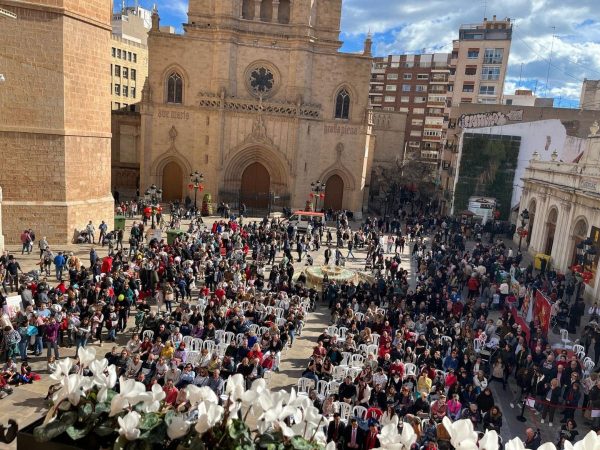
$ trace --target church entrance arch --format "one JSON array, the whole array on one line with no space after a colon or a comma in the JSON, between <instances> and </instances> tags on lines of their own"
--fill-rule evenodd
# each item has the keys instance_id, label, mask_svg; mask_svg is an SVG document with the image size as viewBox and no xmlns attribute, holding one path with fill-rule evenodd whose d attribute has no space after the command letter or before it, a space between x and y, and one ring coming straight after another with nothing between
<instances>
[{"instance_id":1,"label":"church entrance arch","mask_svg":"<svg viewBox=\"0 0 600 450\"><path fill-rule=\"evenodd\" d=\"M258 162L254 162L247 166L242 174L240 196L240 202L245 204L249 208L265 210L269 208L271 175L264 165Z\"/></svg>"},{"instance_id":2,"label":"church entrance arch","mask_svg":"<svg viewBox=\"0 0 600 450\"><path fill-rule=\"evenodd\" d=\"M550 211L546 225L546 232L545 255L551 255L553 247L558 216L558 211L556 207L554 207Z\"/></svg>"},{"instance_id":3,"label":"church entrance arch","mask_svg":"<svg viewBox=\"0 0 600 450\"><path fill-rule=\"evenodd\" d=\"M324 209L331 209L335 211L340 211L343 207L343 203L344 183L342 179L338 174L333 174L326 182L326 186L324 204Z\"/></svg>"},{"instance_id":4,"label":"church entrance arch","mask_svg":"<svg viewBox=\"0 0 600 450\"><path fill-rule=\"evenodd\" d=\"M183 200L183 171L180 165L176 161L171 161L164 166L162 176L162 192L163 190L162 198L164 202L179 201Z\"/></svg>"}]
</instances>

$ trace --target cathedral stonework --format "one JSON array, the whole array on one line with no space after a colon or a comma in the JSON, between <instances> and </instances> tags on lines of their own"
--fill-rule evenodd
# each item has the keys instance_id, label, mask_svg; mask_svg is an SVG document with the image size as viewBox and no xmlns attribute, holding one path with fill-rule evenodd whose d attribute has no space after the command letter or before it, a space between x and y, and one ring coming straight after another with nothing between
<instances>
[{"instance_id":1,"label":"cathedral stonework","mask_svg":"<svg viewBox=\"0 0 600 450\"><path fill-rule=\"evenodd\" d=\"M311 182L322 179L328 185L323 206L360 212L367 194L375 144L368 106L368 90L371 66L370 53L358 54L341 53L339 37L341 0L296 0L265 3L274 8L266 13L261 1L221 0L190 0L187 23L181 36L160 31L158 12L154 13L153 27L149 34L149 74L141 108L141 190L154 183L162 188L164 201L181 200L188 194L189 173L198 170L205 175L205 192L212 194L213 202L243 203L258 210L267 208L271 203L296 208L304 206L309 195ZM171 137L170 130L176 130L176 138ZM262 12L257 16L255 6Z\"/></svg>"}]
</instances>

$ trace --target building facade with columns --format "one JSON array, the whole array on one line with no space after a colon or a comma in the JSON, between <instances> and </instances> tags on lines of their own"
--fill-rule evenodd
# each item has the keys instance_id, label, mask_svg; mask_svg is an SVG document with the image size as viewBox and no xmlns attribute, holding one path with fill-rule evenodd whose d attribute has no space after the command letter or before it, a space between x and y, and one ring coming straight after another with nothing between
<instances>
[{"instance_id":1,"label":"building facade with columns","mask_svg":"<svg viewBox=\"0 0 600 450\"><path fill-rule=\"evenodd\" d=\"M589 238L596 243L600 242L600 137L597 124L591 127L592 133L586 141L583 153L574 163L566 163L557 159L548 161L533 159L522 178L524 185L519 210L520 215L525 208L529 213L529 220L526 226L528 233L526 240L528 244L528 252L533 255L540 253L551 255L551 264L555 269L564 273L577 262L577 245ZM597 267L599 251L590 263L594 277L586 289L587 294L597 298L600 292Z\"/></svg>"},{"instance_id":2,"label":"building facade with columns","mask_svg":"<svg viewBox=\"0 0 600 450\"><path fill-rule=\"evenodd\" d=\"M187 22L181 35L161 32L158 12L154 12L148 39L149 55L149 76L143 92L141 108L141 132L140 191L153 184L162 188L164 201L180 200L188 196L189 173L198 171L204 174L204 193L211 193L213 202L245 203L250 209L265 210L272 204L302 208L309 197L311 182L319 180L326 182L324 206L360 212L367 197L375 149L374 123L378 123L379 134L404 126L406 116L381 112L375 118L368 106L368 90L371 66L371 43L368 39L361 54L340 53L339 35L342 1L336 0L190 0ZM381 139L389 148L381 151L384 158L392 159L403 151L403 142Z\"/></svg>"}]
</instances>

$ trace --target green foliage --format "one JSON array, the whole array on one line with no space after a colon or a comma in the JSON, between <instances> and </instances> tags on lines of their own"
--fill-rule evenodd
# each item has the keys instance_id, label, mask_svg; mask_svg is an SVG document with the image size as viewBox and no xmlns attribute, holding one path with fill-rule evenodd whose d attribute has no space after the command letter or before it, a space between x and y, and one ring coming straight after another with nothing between
<instances>
[{"instance_id":1,"label":"green foliage","mask_svg":"<svg viewBox=\"0 0 600 450\"><path fill-rule=\"evenodd\" d=\"M40 443L47 442L64 433L71 426L77 421L77 413L72 410L61 415L61 417L47 424L36 427L33 433L35 440Z\"/></svg>"},{"instance_id":2,"label":"green foliage","mask_svg":"<svg viewBox=\"0 0 600 450\"><path fill-rule=\"evenodd\" d=\"M517 167L520 145L520 141L508 136L492 136L476 134L467 134L464 138L462 154L455 193L454 211L456 212L467 209L469 197L478 196L495 197L500 204L501 219L507 220L509 216L513 189L514 176Z\"/></svg>"}]
</instances>

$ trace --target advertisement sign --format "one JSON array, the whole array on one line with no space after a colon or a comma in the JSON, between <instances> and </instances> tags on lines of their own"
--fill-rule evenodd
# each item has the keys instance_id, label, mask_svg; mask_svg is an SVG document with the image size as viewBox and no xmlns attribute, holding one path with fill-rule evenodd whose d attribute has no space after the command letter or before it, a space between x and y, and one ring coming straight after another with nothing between
<instances>
[{"instance_id":1,"label":"advertisement sign","mask_svg":"<svg viewBox=\"0 0 600 450\"><path fill-rule=\"evenodd\" d=\"M496 205L496 199L488 197L476 197L474 196L469 198L468 206L468 210L474 213L477 217L481 217L484 225L489 220L493 220L494 216L494 212Z\"/></svg>"},{"instance_id":2,"label":"advertisement sign","mask_svg":"<svg viewBox=\"0 0 600 450\"><path fill-rule=\"evenodd\" d=\"M539 323L544 334L548 333L550 325L551 311L551 302L541 291L537 290L535 294L535 302L533 312L533 317L535 321Z\"/></svg>"}]
</instances>

